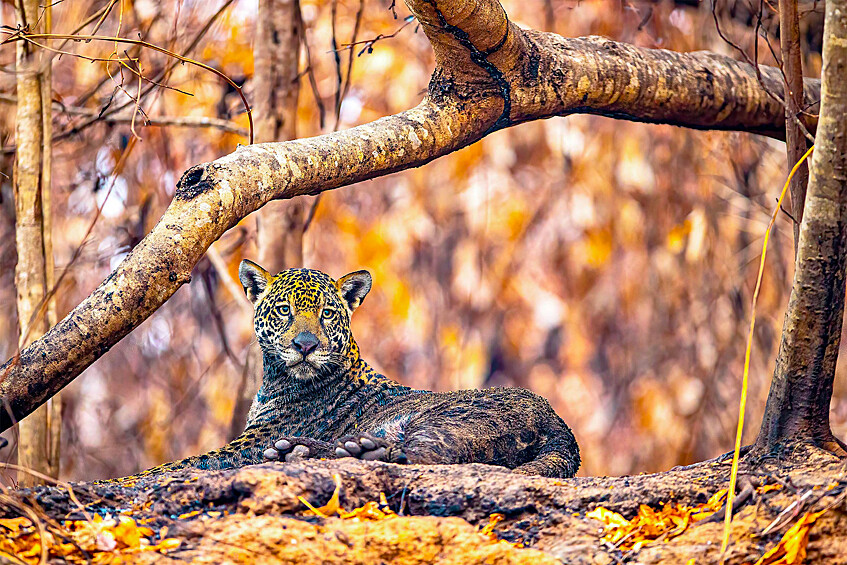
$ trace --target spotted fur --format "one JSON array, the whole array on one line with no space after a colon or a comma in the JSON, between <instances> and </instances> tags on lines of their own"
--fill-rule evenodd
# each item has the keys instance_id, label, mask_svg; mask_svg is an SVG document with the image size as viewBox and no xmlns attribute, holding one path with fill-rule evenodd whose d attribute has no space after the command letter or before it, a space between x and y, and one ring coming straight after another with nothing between
<instances>
[{"instance_id":1,"label":"spotted fur","mask_svg":"<svg viewBox=\"0 0 847 565\"><path fill-rule=\"evenodd\" d=\"M228 445L208 453L157 467L134 477L187 468L224 469L275 459L290 461L305 458L332 458L345 456L420 464L486 463L504 466L520 473L559 477L574 476L580 464L579 450L572 433L546 400L522 388L499 388L438 393L408 388L374 371L361 357L351 330L350 317L371 288L371 275L364 270L349 274L336 281L318 270L290 269L273 276L253 262L243 261L238 275L255 309L254 324L264 363L263 383L250 410L245 431Z\"/></svg>"}]
</instances>

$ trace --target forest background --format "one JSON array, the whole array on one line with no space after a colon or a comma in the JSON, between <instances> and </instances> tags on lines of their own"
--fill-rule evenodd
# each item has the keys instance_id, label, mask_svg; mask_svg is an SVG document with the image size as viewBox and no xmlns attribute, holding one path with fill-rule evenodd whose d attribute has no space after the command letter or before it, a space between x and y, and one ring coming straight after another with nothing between
<instances>
[{"instance_id":1,"label":"forest background","mask_svg":"<svg viewBox=\"0 0 847 565\"><path fill-rule=\"evenodd\" d=\"M749 134L692 131L585 115L529 123L492 134L474 145L425 166L307 199L314 214L304 238L304 265L337 276L364 267L374 274L374 289L354 318L353 329L367 361L408 386L440 390L507 385L527 387L546 397L574 430L582 448L584 476L656 471L713 457L732 448L750 303L763 236L787 169L783 143ZM246 141L247 118L234 90L214 75L191 65L177 65L165 82L140 100L140 107L155 125L145 126L144 114L132 119L138 80L116 66L66 55L54 62L53 236L59 318L81 301L152 227L173 196L175 182L187 167L227 154ZM253 327L235 274L240 259L258 257L255 214L224 236L198 265L189 284L63 391L62 478L78 480L117 476L222 445L230 436ZM301 137L356 125L412 107L423 97L433 65L431 48L404 6L377 0L300 1L305 29L297 129ZM596 34L637 45L687 51L705 49L742 58L727 38L764 64L774 65L776 13L768 3L721 2L713 14L710 4L530 0L503 4L516 24L570 36ZM750 381L749 422L761 421L793 269L791 218L779 215L759 303ZM5 48L0 59L0 358L16 352L14 209L11 184L14 135L14 49ZM139 0L120 2L120 16L105 20L98 34L136 37L178 51L187 47L224 3ZM252 94L256 1L231 1L207 30L190 56L227 74ZM822 5L800 3L806 75L819 76ZM73 1L53 5L53 32L70 32L104 2ZM847 387L840 362L832 402L832 430L840 438L847 432ZM139 62L145 75L153 76L170 62L164 55L143 51ZM75 54L108 58L113 43L73 43ZM12 5L2 4L0 25L16 25ZM126 104L116 118L95 119L102 110ZM343 44L397 35L354 46L352 53Z\"/></svg>"}]
</instances>

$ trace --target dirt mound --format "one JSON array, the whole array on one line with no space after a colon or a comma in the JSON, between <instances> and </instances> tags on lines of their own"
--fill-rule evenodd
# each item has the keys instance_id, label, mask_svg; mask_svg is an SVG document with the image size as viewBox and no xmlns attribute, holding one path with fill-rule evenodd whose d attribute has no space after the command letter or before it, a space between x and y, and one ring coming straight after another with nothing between
<instances>
[{"instance_id":1,"label":"dirt mound","mask_svg":"<svg viewBox=\"0 0 847 565\"><path fill-rule=\"evenodd\" d=\"M19 519L16 532L6 532L17 545L3 550L21 557L29 534L32 545L44 538L48 556L76 560L72 547L76 539L65 530L100 524L91 545L83 548L95 561L116 558L148 563L166 560L203 563L278 561L284 563L401 563L601 563L718 562L722 528L719 511L730 465L719 460L658 474L624 477L557 480L516 475L500 468L481 465L407 466L349 460L289 464L273 463L220 472L186 472L125 484L86 483L8 492L0 502L7 520ZM847 482L843 464L816 452L802 458L803 463L768 462L755 468L744 466L742 480L749 496L733 521L733 542L728 555L730 564L754 562L770 551L763 563L776 563L788 547L797 563L802 549L810 562L847 563L847 521L843 513ZM48 544L69 536L62 553Z\"/></svg>"}]
</instances>

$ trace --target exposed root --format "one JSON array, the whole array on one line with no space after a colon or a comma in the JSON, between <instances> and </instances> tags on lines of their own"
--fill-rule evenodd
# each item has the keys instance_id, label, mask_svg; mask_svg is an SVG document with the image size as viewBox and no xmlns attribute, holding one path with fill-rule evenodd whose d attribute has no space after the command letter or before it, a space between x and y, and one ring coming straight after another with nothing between
<instances>
[{"instance_id":1,"label":"exposed root","mask_svg":"<svg viewBox=\"0 0 847 565\"><path fill-rule=\"evenodd\" d=\"M830 433L826 438L819 438L801 439L795 438L785 439L781 441L758 441L750 447L746 455L743 454L744 460L754 466L758 466L769 460L795 462L799 464L808 464L813 461L822 464L835 458L842 460L847 458L847 445Z\"/></svg>"}]
</instances>

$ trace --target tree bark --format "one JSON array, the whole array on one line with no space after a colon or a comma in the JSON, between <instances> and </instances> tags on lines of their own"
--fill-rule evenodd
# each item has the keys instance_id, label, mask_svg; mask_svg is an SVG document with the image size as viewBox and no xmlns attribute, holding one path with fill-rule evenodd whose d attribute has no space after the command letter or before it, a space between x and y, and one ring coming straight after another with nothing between
<instances>
[{"instance_id":1,"label":"tree bark","mask_svg":"<svg viewBox=\"0 0 847 565\"><path fill-rule=\"evenodd\" d=\"M299 91L299 58L302 29L299 0L259 0L256 24L257 32L254 50L254 90L255 140L259 143L291 140L297 137L296 126ZM287 268L303 266L303 240L308 204L305 196L287 201L271 202L261 210L257 218L258 261L274 272ZM249 408L256 393L260 387L263 369L258 342L249 346L230 427L230 435L233 439L243 430Z\"/></svg>"},{"instance_id":2,"label":"tree bark","mask_svg":"<svg viewBox=\"0 0 847 565\"><path fill-rule=\"evenodd\" d=\"M0 394L16 418L29 413L76 376L165 302L188 279L190 271L211 243L240 220L272 200L322 192L420 165L473 143L493 131L530 120L580 113L703 129L739 130L783 138L785 131L784 107L763 90L752 66L708 52L683 53L639 48L596 37L568 39L553 34L521 29L510 22L497 0L408 0L409 5L432 44L437 62L426 99L416 108L351 129L308 139L243 147L215 161L189 169L180 180L174 199L158 224L101 285L50 332L0 368ZM780 88L780 70L761 66L761 77L771 91ZM814 113L820 81L806 80L806 102ZM809 131L815 131L816 117L804 115L802 120ZM0 430L12 422L9 414L1 414Z\"/></svg>"},{"instance_id":3,"label":"tree bark","mask_svg":"<svg viewBox=\"0 0 847 565\"><path fill-rule=\"evenodd\" d=\"M43 325L46 332L57 323L56 299L53 293L56 283L52 231L53 225L52 202L52 143L53 129L52 54L41 53L42 61L40 68L41 76L42 124L43 137L42 184L41 198L42 208L42 231L44 250L45 290L47 294L45 309L46 320ZM61 459L62 406L61 393L57 393L46 402L47 412L48 446L47 475L55 478L59 477ZM52 32L52 4L43 5L43 25L46 33Z\"/></svg>"},{"instance_id":4,"label":"tree bark","mask_svg":"<svg viewBox=\"0 0 847 565\"><path fill-rule=\"evenodd\" d=\"M53 280L52 246L50 231L51 109L51 76L49 62L42 67L42 56L27 43L21 42L16 45L17 95L15 176L16 234L17 263L16 268L17 312L19 327L19 348L23 348L46 332L55 318L55 311L47 295ZM58 448L60 428L59 398L54 398L36 410L20 423L18 441L18 460L20 465L46 475L58 477ZM49 31L50 8L40 12L37 0L20 0L16 3L19 25L30 27L33 32ZM33 475L23 473L17 478L21 486L31 486L43 482Z\"/></svg>"},{"instance_id":5,"label":"tree bark","mask_svg":"<svg viewBox=\"0 0 847 565\"><path fill-rule=\"evenodd\" d=\"M847 263L847 118L847 0L827 0L822 60L822 93L820 115L797 254L794 279L776 365L761 429L753 451L756 456L770 454L794 442L812 443L840 455L847 455L842 443L833 436L829 422L829 411L843 319L845 296L845 267Z\"/></svg>"},{"instance_id":6,"label":"tree bark","mask_svg":"<svg viewBox=\"0 0 847 565\"><path fill-rule=\"evenodd\" d=\"M259 0L257 19L257 36L254 50L255 64L254 110L256 115L255 139L257 143L292 140L296 138L296 123L299 92L299 57L302 32L299 0ZM259 262L274 272L286 268L303 266L302 242L306 213L306 203L302 197L290 201L270 203L258 216L259 230L258 234Z\"/></svg>"},{"instance_id":7,"label":"tree bark","mask_svg":"<svg viewBox=\"0 0 847 565\"><path fill-rule=\"evenodd\" d=\"M807 142L798 121L803 109L803 77L798 8L798 0L780 0L779 5L780 31L780 44L783 62L783 72L785 76L784 93L786 124L786 141L787 165L789 172L807 150ZM809 173L807 163L803 163L792 178L789 186L792 215L794 219L793 231L795 256L798 250L800 226L802 220Z\"/></svg>"}]
</instances>

